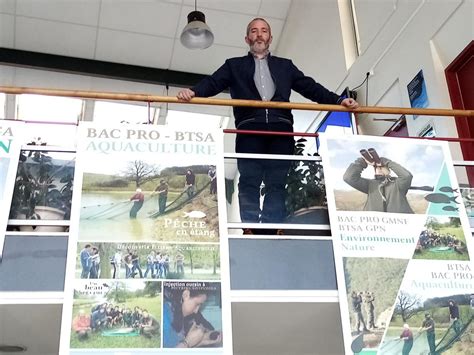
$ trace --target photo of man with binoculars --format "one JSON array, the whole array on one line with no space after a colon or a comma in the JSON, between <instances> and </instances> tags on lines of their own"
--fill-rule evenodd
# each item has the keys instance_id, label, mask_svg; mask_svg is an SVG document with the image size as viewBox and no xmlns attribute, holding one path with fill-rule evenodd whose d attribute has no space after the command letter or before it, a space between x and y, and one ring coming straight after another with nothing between
<instances>
[{"instance_id":1,"label":"photo of man with binoculars","mask_svg":"<svg viewBox=\"0 0 474 355\"><path fill-rule=\"evenodd\" d=\"M363 208L364 211L371 211L397 213L414 213L408 201L406 196L411 185L413 176L409 171L399 164L391 160L384 157L380 157L374 148L360 149L361 157L357 158L354 162L350 164L344 174L343 179L348 185L361 192L367 194L367 199ZM374 179L365 178L361 176L364 170L370 166L374 168ZM393 177L392 172L397 176Z\"/></svg>"}]
</instances>

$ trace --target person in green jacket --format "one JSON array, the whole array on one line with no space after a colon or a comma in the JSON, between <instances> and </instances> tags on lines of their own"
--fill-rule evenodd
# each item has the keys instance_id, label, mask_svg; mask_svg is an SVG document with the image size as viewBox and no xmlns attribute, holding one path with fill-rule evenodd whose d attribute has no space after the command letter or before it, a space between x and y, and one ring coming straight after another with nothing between
<instances>
[{"instance_id":1,"label":"person in green jacket","mask_svg":"<svg viewBox=\"0 0 474 355\"><path fill-rule=\"evenodd\" d=\"M367 154L362 156L350 164L343 177L344 181L356 190L367 194L367 198L363 210L366 211L371 211L397 213L414 213L406 197L408 191L411 185L413 176L409 171L399 164L386 158L382 157L375 159L366 159ZM374 170L374 179L362 178L362 172L369 166L373 166ZM397 176L392 176L391 172L395 173Z\"/></svg>"}]
</instances>

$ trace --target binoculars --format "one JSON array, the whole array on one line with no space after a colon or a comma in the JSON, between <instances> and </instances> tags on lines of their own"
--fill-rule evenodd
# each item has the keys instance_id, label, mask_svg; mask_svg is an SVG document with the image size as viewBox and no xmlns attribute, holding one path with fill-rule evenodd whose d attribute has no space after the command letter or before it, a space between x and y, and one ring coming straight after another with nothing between
<instances>
[{"instance_id":1,"label":"binoculars","mask_svg":"<svg viewBox=\"0 0 474 355\"><path fill-rule=\"evenodd\" d=\"M368 150L364 149L362 149L361 148L360 153L369 163L373 163L376 166L380 166L382 165L381 160L378 154L374 148L369 148Z\"/></svg>"}]
</instances>

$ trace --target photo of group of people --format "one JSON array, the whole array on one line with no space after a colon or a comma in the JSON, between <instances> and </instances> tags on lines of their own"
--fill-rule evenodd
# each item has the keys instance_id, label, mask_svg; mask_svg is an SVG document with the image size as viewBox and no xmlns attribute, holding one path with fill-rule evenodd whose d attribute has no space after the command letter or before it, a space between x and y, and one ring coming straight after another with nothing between
<instances>
[{"instance_id":1,"label":"photo of group of people","mask_svg":"<svg viewBox=\"0 0 474 355\"><path fill-rule=\"evenodd\" d=\"M83 280L77 283L74 291L73 314L71 329L71 347L78 348L160 348L161 340L162 283L158 281L145 281L120 282L107 280L102 282L98 280L94 281Z\"/></svg>"},{"instance_id":2,"label":"photo of group of people","mask_svg":"<svg viewBox=\"0 0 474 355\"><path fill-rule=\"evenodd\" d=\"M157 164L155 159L143 157L139 160L111 160L107 157L99 157L84 169L82 187L80 221L80 240L101 240L105 241L120 240L128 241L135 240L173 241L178 239L187 242L216 242L220 239L218 235L217 198L217 171L215 165L168 165L163 163ZM99 168L97 163L107 158L107 163ZM98 233L99 229L108 233Z\"/></svg>"},{"instance_id":3,"label":"photo of group of people","mask_svg":"<svg viewBox=\"0 0 474 355\"><path fill-rule=\"evenodd\" d=\"M392 310L393 302L396 296L404 275L405 270L408 260L383 258L344 258L344 263L345 281L348 286L347 291L347 298L349 309L349 315L351 327L351 336L361 342L364 348L376 348L382 340L384 332L389 322Z\"/></svg>"},{"instance_id":4,"label":"photo of group of people","mask_svg":"<svg viewBox=\"0 0 474 355\"><path fill-rule=\"evenodd\" d=\"M76 264L76 277L84 279L193 279L209 280L220 278L220 252L218 244L187 244L153 243L78 243L79 254Z\"/></svg>"},{"instance_id":5,"label":"photo of group of people","mask_svg":"<svg viewBox=\"0 0 474 355\"><path fill-rule=\"evenodd\" d=\"M363 292L351 291L351 301L352 311L354 312L355 320L355 333L359 334L362 332L368 332L372 329L376 329L375 320L375 305L374 307L375 296L373 292L367 291ZM363 317L365 312L365 318Z\"/></svg>"},{"instance_id":6,"label":"photo of group of people","mask_svg":"<svg viewBox=\"0 0 474 355\"><path fill-rule=\"evenodd\" d=\"M380 348L383 354L392 355L400 354L404 355L425 353L434 354L468 354L472 346L472 339L474 335L474 330L471 326L474 316L474 294L458 294L441 297L426 298L421 294L407 292L402 290L397 297L395 308L385 339Z\"/></svg>"},{"instance_id":7,"label":"photo of group of people","mask_svg":"<svg viewBox=\"0 0 474 355\"><path fill-rule=\"evenodd\" d=\"M425 225L425 229L421 232L415 250L414 259L458 260L469 260L469 256L467 250L466 241L459 217L429 217Z\"/></svg>"}]
</instances>

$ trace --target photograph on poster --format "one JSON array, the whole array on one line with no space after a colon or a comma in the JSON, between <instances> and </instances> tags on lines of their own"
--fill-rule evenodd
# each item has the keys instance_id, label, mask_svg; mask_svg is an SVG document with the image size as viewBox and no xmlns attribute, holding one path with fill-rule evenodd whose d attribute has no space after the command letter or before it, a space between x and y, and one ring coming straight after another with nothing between
<instances>
[{"instance_id":1,"label":"photograph on poster","mask_svg":"<svg viewBox=\"0 0 474 355\"><path fill-rule=\"evenodd\" d=\"M333 176L341 176L334 183L334 192L337 210L344 211L368 211L413 214L424 214L430 202L424 198L435 190L444 162L442 148L419 143L389 144L379 142L352 140L354 141L327 139Z\"/></svg>"},{"instance_id":2,"label":"photograph on poster","mask_svg":"<svg viewBox=\"0 0 474 355\"><path fill-rule=\"evenodd\" d=\"M469 221L470 227L474 229L474 188L461 188L461 194L462 198L466 211Z\"/></svg>"},{"instance_id":3,"label":"photograph on poster","mask_svg":"<svg viewBox=\"0 0 474 355\"><path fill-rule=\"evenodd\" d=\"M76 278L89 279L188 279L211 280L220 279L220 252L218 244L202 244L142 243L126 243L82 242L78 244L78 254L76 262Z\"/></svg>"},{"instance_id":4,"label":"photograph on poster","mask_svg":"<svg viewBox=\"0 0 474 355\"><path fill-rule=\"evenodd\" d=\"M90 164L84 166L82 190L79 235L80 240L93 240L110 241L114 240L135 241L147 240L156 241L207 242L218 242L218 219L216 173L214 165L193 165L191 159L188 165L172 165L166 161L160 162L156 157L148 160L111 160L108 156L96 155Z\"/></svg>"},{"instance_id":5,"label":"photograph on poster","mask_svg":"<svg viewBox=\"0 0 474 355\"><path fill-rule=\"evenodd\" d=\"M416 259L441 260L469 260L469 256L466 243L466 239L462 227L460 217L449 217L441 216L439 217L428 217L425 225L425 229L421 232L416 246L413 258Z\"/></svg>"},{"instance_id":6,"label":"photograph on poster","mask_svg":"<svg viewBox=\"0 0 474 355\"><path fill-rule=\"evenodd\" d=\"M163 282L163 348L217 348L222 347L222 317L221 284L216 282Z\"/></svg>"},{"instance_id":7,"label":"photograph on poster","mask_svg":"<svg viewBox=\"0 0 474 355\"><path fill-rule=\"evenodd\" d=\"M474 330L471 326L474 315L474 294L451 294L444 296L434 297L428 293L414 293L407 290L401 290L397 297L394 312L383 342L380 348L381 353L389 355L430 353L435 354L469 354L474 344L471 339L474 335Z\"/></svg>"},{"instance_id":8,"label":"photograph on poster","mask_svg":"<svg viewBox=\"0 0 474 355\"><path fill-rule=\"evenodd\" d=\"M161 343L161 311L162 307L161 294L161 281L149 281L129 280L125 282L106 280L80 280L75 283L72 315L71 336L70 344L71 348L96 348L100 349L115 348L159 348Z\"/></svg>"},{"instance_id":9,"label":"photograph on poster","mask_svg":"<svg viewBox=\"0 0 474 355\"><path fill-rule=\"evenodd\" d=\"M363 348L377 348L382 340L384 332L390 320L393 310L393 303L401 284L408 260L399 259L377 258L343 258L345 279L347 287L347 299L349 307L351 330L351 334L354 339L363 339Z\"/></svg>"}]
</instances>

